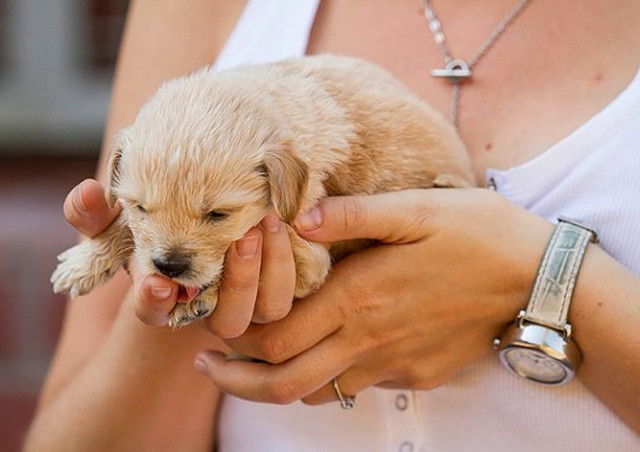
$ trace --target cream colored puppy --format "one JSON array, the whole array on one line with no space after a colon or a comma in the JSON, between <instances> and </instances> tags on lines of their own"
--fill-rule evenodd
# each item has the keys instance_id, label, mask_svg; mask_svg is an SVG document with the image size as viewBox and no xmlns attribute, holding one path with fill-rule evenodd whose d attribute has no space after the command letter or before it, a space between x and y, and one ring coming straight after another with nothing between
<instances>
[{"instance_id":1,"label":"cream colored puppy","mask_svg":"<svg viewBox=\"0 0 640 452\"><path fill-rule=\"evenodd\" d=\"M469 159L453 128L442 117L381 68L361 60L326 55L288 60L280 63L244 67L218 73L206 69L166 83L141 110L134 124L119 133L111 155L106 197L111 205L119 199L124 208L118 219L100 236L82 242L59 256L60 263L52 277L55 291L81 295L107 279L133 254L139 274L161 273L180 284L180 301L172 312L170 326L180 326L211 313L215 307L225 254L230 245L264 217L270 207L288 224L301 212L314 206L322 196L352 194L366 194L411 188L468 186L474 182ZM297 278L295 295L302 298L323 284L331 265L331 254L322 246L301 238L287 225L293 248ZM359 243L345 244L349 250L363 246ZM346 250L333 249L334 257Z\"/></svg>"}]
</instances>

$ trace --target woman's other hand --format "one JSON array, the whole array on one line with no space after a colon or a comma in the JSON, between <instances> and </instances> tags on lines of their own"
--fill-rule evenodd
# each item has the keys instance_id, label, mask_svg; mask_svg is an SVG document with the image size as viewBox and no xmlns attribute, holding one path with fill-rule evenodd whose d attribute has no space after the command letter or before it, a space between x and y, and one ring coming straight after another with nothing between
<instances>
[{"instance_id":1,"label":"woman's other hand","mask_svg":"<svg viewBox=\"0 0 640 452\"><path fill-rule=\"evenodd\" d=\"M300 399L307 403L316 404L337 400L329 381L338 376L344 394L353 395L370 386L395 388L428 389L443 384L462 368L490 350L493 339L526 304L540 260L552 231L552 224L507 202L494 193L481 189L432 189L404 191L371 196L329 198L322 201L317 209L297 220L298 232L310 241L329 242L360 238L376 239L382 244L351 255L336 265L329 279L319 292L295 302L291 313L285 319L266 325L252 325L243 336L226 342L236 351L272 364L228 360L220 352L202 352L195 364L209 376L222 391L245 399L276 403L288 403Z\"/></svg>"}]
</instances>

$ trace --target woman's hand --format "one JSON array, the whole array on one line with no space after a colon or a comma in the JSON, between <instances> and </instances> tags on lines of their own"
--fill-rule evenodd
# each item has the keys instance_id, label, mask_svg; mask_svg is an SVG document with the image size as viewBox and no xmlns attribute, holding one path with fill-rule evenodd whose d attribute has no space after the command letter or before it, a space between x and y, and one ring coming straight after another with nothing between
<instances>
[{"instance_id":1,"label":"woman's hand","mask_svg":"<svg viewBox=\"0 0 640 452\"><path fill-rule=\"evenodd\" d=\"M243 336L226 342L237 351L273 364L227 360L223 354L211 351L198 354L195 365L208 375L222 391L249 400L277 403L288 403L300 399L311 405L337 400L329 381L338 376L343 393L353 395L373 385L394 388L429 389L445 383L458 371L490 350L493 339L526 304L544 248L552 232L552 224L507 202L494 193L480 189L432 189L405 191L372 196L328 198L322 201L317 209L299 218L296 223L300 234L309 239L321 242L361 238L377 239L381 244L354 254L337 264L327 282L317 293L296 302L286 319L266 325L252 325Z\"/></svg>"},{"instance_id":2,"label":"woman's hand","mask_svg":"<svg viewBox=\"0 0 640 452\"><path fill-rule=\"evenodd\" d=\"M225 271L220 288L218 304L212 315L205 319L206 326L215 334L223 338L231 338L242 334L252 321L258 323L267 323L283 318L290 311L295 283L295 268L288 235L280 220L272 211L263 220L259 226L252 229L230 247L225 260ZM98 235L114 220L120 211L120 207L110 208L105 201L103 186L95 180L87 179L74 188L65 199L64 208L66 218L78 231L90 237ZM168 324L169 314L175 305L178 292L178 284L160 275L150 275L143 279L134 273L132 277L136 293L135 310L139 318L147 324L160 326Z\"/></svg>"}]
</instances>

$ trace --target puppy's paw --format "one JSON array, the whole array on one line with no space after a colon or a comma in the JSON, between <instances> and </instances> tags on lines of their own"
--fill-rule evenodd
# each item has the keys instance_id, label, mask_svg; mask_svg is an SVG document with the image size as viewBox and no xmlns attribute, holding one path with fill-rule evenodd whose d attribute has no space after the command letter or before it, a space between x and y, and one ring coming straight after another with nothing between
<instances>
[{"instance_id":1,"label":"puppy's paw","mask_svg":"<svg viewBox=\"0 0 640 452\"><path fill-rule=\"evenodd\" d=\"M296 271L296 284L294 294L296 298L302 298L318 290L326 280L331 266L331 257L327 249L322 245L317 243L309 242L295 235L291 237L291 240L295 263Z\"/></svg>"},{"instance_id":2,"label":"puppy's paw","mask_svg":"<svg viewBox=\"0 0 640 452\"><path fill-rule=\"evenodd\" d=\"M61 253L58 257L59 263L50 280L52 284L55 293L67 293L73 298L88 293L96 286L110 278L113 274L120 266L120 262L115 262L109 259L101 258L99 248L93 240L87 240Z\"/></svg>"},{"instance_id":3,"label":"puppy's paw","mask_svg":"<svg viewBox=\"0 0 640 452\"><path fill-rule=\"evenodd\" d=\"M185 326L199 319L209 316L213 311L217 303L218 287L209 287L195 298L187 303L178 303L171 313L169 321L169 326L175 329L181 327Z\"/></svg>"},{"instance_id":4,"label":"puppy's paw","mask_svg":"<svg viewBox=\"0 0 640 452\"><path fill-rule=\"evenodd\" d=\"M126 226L124 216L120 214L108 228L96 237L86 240L62 253L58 257L59 263L50 280L53 284L55 293L67 292L73 298L89 292L96 286L104 282L115 274L115 273L129 257L133 249L133 241L130 229Z\"/></svg>"}]
</instances>

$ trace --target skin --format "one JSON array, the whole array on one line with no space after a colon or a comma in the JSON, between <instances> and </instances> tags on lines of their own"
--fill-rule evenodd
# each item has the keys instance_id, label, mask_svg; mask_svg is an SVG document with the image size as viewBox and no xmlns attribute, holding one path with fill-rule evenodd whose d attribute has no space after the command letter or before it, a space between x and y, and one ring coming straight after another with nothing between
<instances>
[{"instance_id":1,"label":"skin","mask_svg":"<svg viewBox=\"0 0 640 452\"><path fill-rule=\"evenodd\" d=\"M219 307L203 326L197 324L175 333L149 325L162 325L175 302L176 286L156 275L139 282L133 274L133 291L124 273L69 308L62 336L27 444L27 451L47 443L48 450L79 450L90 444L146 449L211 449L219 391L254 400L284 404L300 399L311 405L336 401L329 381L338 375L344 394L354 394L371 385L425 390L446 383L459 369L489 352L491 341L524 307L553 225L483 189L398 192L368 197L331 198L295 221L300 235L323 243L350 238L375 238L386 244L354 255L339 263L320 292L292 304L292 256L281 224L271 214L229 250ZM585 2L579 12L567 2L534 1L478 65L474 82L463 89L459 130L470 151L479 181L488 167L508 168L536 157L609 103L631 81L640 60L640 4L630 0L614 9L604 0ZM569 318L585 359L578 378L627 424L640 433L640 332L635 326L640 320L640 280L595 245L589 247L578 279ZM107 135L128 123L161 81L211 62L242 9L238 2L193 0L187 12L170 0L151 2L134 2L118 69ZM383 65L444 114L448 113L450 86L423 76L425 69L442 65L415 1L378 1L375 9L366 1L339 2L328 0L321 4L308 50L312 53L331 52L362 56ZM505 0L461 1L434 2L456 55L471 55L513 3ZM90 236L105 228L115 213L102 203L100 182L89 180L77 186L64 203L68 221ZM274 364L225 361L228 347ZM351 34L357 22L357 38Z\"/></svg>"}]
</instances>

